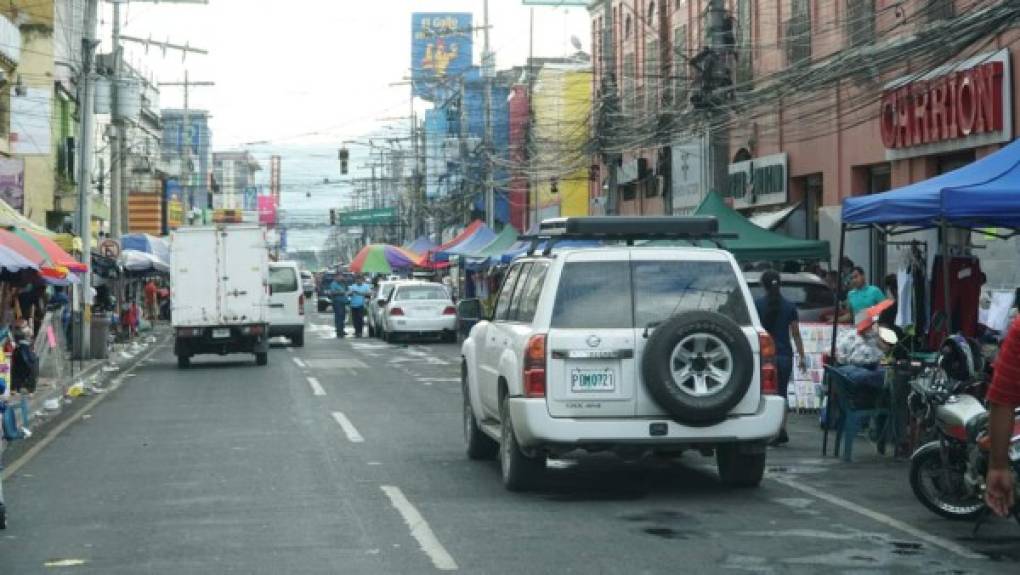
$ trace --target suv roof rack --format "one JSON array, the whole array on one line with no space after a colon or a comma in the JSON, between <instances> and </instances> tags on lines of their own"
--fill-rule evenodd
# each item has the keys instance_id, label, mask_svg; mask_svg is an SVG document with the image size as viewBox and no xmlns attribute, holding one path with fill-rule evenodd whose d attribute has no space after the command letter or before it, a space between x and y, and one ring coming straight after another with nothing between
<instances>
[{"instance_id":1,"label":"suv roof rack","mask_svg":"<svg viewBox=\"0 0 1020 575\"><path fill-rule=\"evenodd\" d=\"M713 216L588 216L584 217L569 217L548 219L541 222L537 234L523 237L532 241L527 254L533 255L541 242L546 241L544 255L549 255L556 242L566 240L606 240L625 241L627 245L633 245L636 240L655 240L668 239L697 241L702 240L712 241L717 247L723 248L719 240L739 238L736 234L718 232L718 219Z\"/></svg>"}]
</instances>

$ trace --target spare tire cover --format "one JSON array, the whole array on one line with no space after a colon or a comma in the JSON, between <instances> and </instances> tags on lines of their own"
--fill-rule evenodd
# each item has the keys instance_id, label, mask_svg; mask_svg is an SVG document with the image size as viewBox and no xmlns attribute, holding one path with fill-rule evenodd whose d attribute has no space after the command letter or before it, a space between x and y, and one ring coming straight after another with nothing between
<instances>
[{"instance_id":1,"label":"spare tire cover","mask_svg":"<svg viewBox=\"0 0 1020 575\"><path fill-rule=\"evenodd\" d=\"M679 422L691 425L709 425L721 422L745 395L753 378L754 362L753 350L740 326L724 315L711 312L693 311L674 316L656 328L645 347L641 363L643 380L649 392L660 405Z\"/></svg>"}]
</instances>

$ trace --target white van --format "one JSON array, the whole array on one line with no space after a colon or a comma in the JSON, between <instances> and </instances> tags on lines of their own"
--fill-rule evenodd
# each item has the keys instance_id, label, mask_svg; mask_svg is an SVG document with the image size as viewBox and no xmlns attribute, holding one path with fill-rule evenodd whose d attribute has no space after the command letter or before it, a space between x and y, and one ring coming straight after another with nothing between
<instances>
[{"instance_id":1,"label":"white van","mask_svg":"<svg viewBox=\"0 0 1020 575\"><path fill-rule=\"evenodd\" d=\"M302 347L304 343L305 313L304 314L305 298L302 286L299 266L296 262L286 261L271 262L269 266L269 284L270 288L269 319L270 323L269 332L270 337L284 336L288 338L294 346Z\"/></svg>"}]
</instances>

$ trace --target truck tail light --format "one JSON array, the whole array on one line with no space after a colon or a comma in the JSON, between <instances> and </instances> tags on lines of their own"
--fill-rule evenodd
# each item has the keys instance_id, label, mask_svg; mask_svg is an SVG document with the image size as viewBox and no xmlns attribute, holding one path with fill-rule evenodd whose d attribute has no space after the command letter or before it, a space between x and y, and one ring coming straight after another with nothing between
<instances>
[{"instance_id":1,"label":"truck tail light","mask_svg":"<svg viewBox=\"0 0 1020 575\"><path fill-rule=\"evenodd\" d=\"M242 335L260 335L264 333L264 327L261 325L252 325L248 326L245 326L241 328Z\"/></svg>"},{"instance_id":2,"label":"truck tail light","mask_svg":"<svg viewBox=\"0 0 1020 575\"><path fill-rule=\"evenodd\" d=\"M202 334L202 328L194 328L184 327L177 329L177 333L178 337L200 337Z\"/></svg>"},{"instance_id":3,"label":"truck tail light","mask_svg":"<svg viewBox=\"0 0 1020 575\"><path fill-rule=\"evenodd\" d=\"M300 294L299 297L299 302L298 300L299 307L298 311L299 315L305 315L305 298L304 294Z\"/></svg>"},{"instance_id":4,"label":"truck tail light","mask_svg":"<svg viewBox=\"0 0 1020 575\"><path fill-rule=\"evenodd\" d=\"M775 344L771 336L767 332L759 331L760 357L760 390L762 394L769 395L779 395L779 378L778 371L775 359L776 355L776 349Z\"/></svg>"},{"instance_id":5,"label":"truck tail light","mask_svg":"<svg viewBox=\"0 0 1020 575\"><path fill-rule=\"evenodd\" d=\"M525 397L534 398L546 397L546 334L538 334L532 336L527 342L523 366L523 389Z\"/></svg>"},{"instance_id":6,"label":"truck tail light","mask_svg":"<svg viewBox=\"0 0 1020 575\"><path fill-rule=\"evenodd\" d=\"M405 315L403 310L399 307L393 307L388 312L390 316L403 316Z\"/></svg>"},{"instance_id":7,"label":"truck tail light","mask_svg":"<svg viewBox=\"0 0 1020 575\"><path fill-rule=\"evenodd\" d=\"M453 306L448 306L443 310L443 315L456 315L456 308Z\"/></svg>"}]
</instances>

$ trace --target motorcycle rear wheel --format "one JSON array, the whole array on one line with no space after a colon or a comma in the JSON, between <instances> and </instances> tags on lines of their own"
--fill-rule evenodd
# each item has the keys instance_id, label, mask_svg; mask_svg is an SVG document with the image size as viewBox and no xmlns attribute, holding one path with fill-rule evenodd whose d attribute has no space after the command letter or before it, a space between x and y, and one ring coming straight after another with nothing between
<instances>
[{"instance_id":1,"label":"motorcycle rear wheel","mask_svg":"<svg viewBox=\"0 0 1020 575\"><path fill-rule=\"evenodd\" d=\"M983 511L985 504L981 497L962 493L964 486L964 467L966 463L962 461L949 471L950 480L953 485L943 485L944 481L939 442L930 442L917 450L911 458L910 483L915 496L923 505L933 512L945 518L956 520L975 520Z\"/></svg>"}]
</instances>

